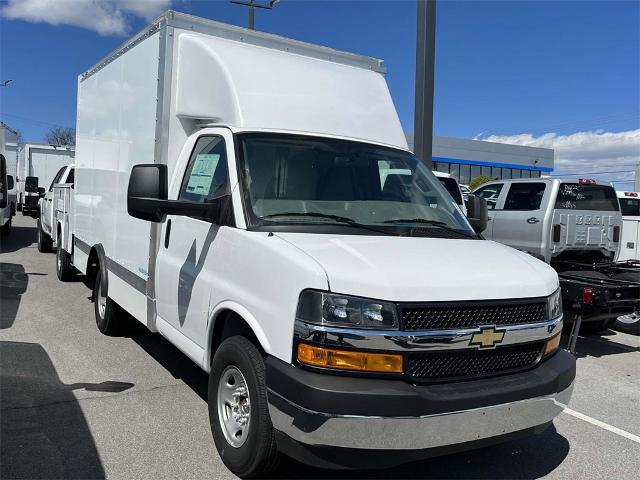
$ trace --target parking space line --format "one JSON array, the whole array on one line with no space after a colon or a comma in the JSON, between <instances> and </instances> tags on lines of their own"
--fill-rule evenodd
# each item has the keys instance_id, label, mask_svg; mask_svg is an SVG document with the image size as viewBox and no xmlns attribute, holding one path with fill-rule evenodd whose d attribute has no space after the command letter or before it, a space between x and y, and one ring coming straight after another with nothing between
<instances>
[{"instance_id":1,"label":"parking space line","mask_svg":"<svg viewBox=\"0 0 640 480\"><path fill-rule=\"evenodd\" d=\"M640 436L635 435L631 433L613 426L601 421L588 416L579 412L573 410L567 407L564 408L564 413L568 414L574 417L582 420L587 422L618 435L640 444Z\"/></svg>"}]
</instances>

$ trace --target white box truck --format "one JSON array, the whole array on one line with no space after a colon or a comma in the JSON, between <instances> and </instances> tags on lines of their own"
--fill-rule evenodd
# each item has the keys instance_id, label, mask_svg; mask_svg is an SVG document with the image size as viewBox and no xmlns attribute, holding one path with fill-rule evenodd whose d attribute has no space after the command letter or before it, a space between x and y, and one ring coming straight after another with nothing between
<instances>
[{"instance_id":1,"label":"white box truck","mask_svg":"<svg viewBox=\"0 0 640 480\"><path fill-rule=\"evenodd\" d=\"M77 269L93 281L97 329L108 335L126 327L123 309L154 332L159 332L209 374L209 413L214 442L226 467L242 477L268 472L280 452L323 467L388 465L540 432L560 413L570 397L575 373L575 358L559 347L562 318L557 275L548 265L526 254L480 238L470 224L482 229L481 199L468 202L470 222L435 176L410 152L387 87L381 61L169 11L78 78L77 147L69 244L59 249L58 269Z\"/></svg>"},{"instance_id":2,"label":"white box truck","mask_svg":"<svg viewBox=\"0 0 640 480\"><path fill-rule=\"evenodd\" d=\"M18 140L18 133L0 121L0 161L0 233L4 234L8 234L11 228L12 218L15 214L16 208L16 201L15 178L17 160Z\"/></svg>"},{"instance_id":3,"label":"white box truck","mask_svg":"<svg viewBox=\"0 0 640 480\"><path fill-rule=\"evenodd\" d=\"M22 211L23 215L29 215L36 216L38 209L38 202L41 194L49 188L54 177L61 168L72 162L75 154L74 147L29 143L22 146L18 156L17 177L17 208Z\"/></svg>"}]
</instances>

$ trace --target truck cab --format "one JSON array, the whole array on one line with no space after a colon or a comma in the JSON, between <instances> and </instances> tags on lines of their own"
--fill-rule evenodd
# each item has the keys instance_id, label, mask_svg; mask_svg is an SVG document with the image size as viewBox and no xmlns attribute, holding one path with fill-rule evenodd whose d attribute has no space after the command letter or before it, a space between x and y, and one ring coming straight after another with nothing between
<instances>
[{"instance_id":1,"label":"truck cab","mask_svg":"<svg viewBox=\"0 0 640 480\"><path fill-rule=\"evenodd\" d=\"M489 182L474 190L474 194L486 200L489 210L489 222L483 236L528 253L548 263L554 260L611 261L616 258L620 245L622 218L615 191L610 184L593 180L575 179L540 178L536 179L505 180Z\"/></svg>"},{"instance_id":2,"label":"truck cab","mask_svg":"<svg viewBox=\"0 0 640 480\"><path fill-rule=\"evenodd\" d=\"M617 194L620 205L623 221L621 245L618 260L622 261L627 260L636 260L640 261L640 192L636 192L618 191Z\"/></svg>"},{"instance_id":3,"label":"truck cab","mask_svg":"<svg viewBox=\"0 0 640 480\"><path fill-rule=\"evenodd\" d=\"M50 251L54 242L57 242L58 233L60 229L60 225L56 222L56 212L58 205L54 193L54 187L57 185L64 185L73 186L74 182L74 173L75 169L73 163L60 168L53 178L47 189L41 197L38 204L39 212L37 223L38 247L39 251L44 252Z\"/></svg>"}]
</instances>

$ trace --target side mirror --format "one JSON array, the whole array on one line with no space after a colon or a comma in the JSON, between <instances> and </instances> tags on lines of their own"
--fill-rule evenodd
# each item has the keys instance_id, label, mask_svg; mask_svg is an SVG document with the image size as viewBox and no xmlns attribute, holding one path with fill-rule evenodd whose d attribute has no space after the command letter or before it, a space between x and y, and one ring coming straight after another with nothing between
<instances>
[{"instance_id":1,"label":"side mirror","mask_svg":"<svg viewBox=\"0 0 640 480\"><path fill-rule=\"evenodd\" d=\"M46 194L46 191L44 187L38 187L38 193L40 198L44 198Z\"/></svg>"},{"instance_id":2,"label":"side mirror","mask_svg":"<svg viewBox=\"0 0 640 480\"><path fill-rule=\"evenodd\" d=\"M231 203L231 196L227 194L210 200L204 203L179 200L167 200L168 190L167 169L166 165L152 164L134 166L130 176L127 194L127 208L129 215L144 220L154 222L162 222L166 214L186 216L202 219L221 225L234 225Z\"/></svg>"},{"instance_id":3,"label":"side mirror","mask_svg":"<svg viewBox=\"0 0 640 480\"><path fill-rule=\"evenodd\" d=\"M167 198L168 185L166 165L154 164L134 165L130 176L127 193L127 212L133 217L152 222L161 222L164 215L162 208L166 202Z\"/></svg>"},{"instance_id":4,"label":"side mirror","mask_svg":"<svg viewBox=\"0 0 640 480\"><path fill-rule=\"evenodd\" d=\"M488 222L488 209L486 200L473 194L469 194L467 202L467 218L470 224L476 233L480 234L486 229Z\"/></svg>"},{"instance_id":5,"label":"side mirror","mask_svg":"<svg viewBox=\"0 0 640 480\"><path fill-rule=\"evenodd\" d=\"M13 190L15 186L14 179L15 178L11 175L8 175L7 178L7 190Z\"/></svg>"}]
</instances>

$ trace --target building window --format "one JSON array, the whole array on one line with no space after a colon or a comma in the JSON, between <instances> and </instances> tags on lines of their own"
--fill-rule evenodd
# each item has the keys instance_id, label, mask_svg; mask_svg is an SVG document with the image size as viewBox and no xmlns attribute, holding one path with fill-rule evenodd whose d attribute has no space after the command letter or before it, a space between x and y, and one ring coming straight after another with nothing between
<instances>
[{"instance_id":1,"label":"building window","mask_svg":"<svg viewBox=\"0 0 640 480\"><path fill-rule=\"evenodd\" d=\"M462 164L461 164L459 168L460 174L460 183L466 185L470 184L470 165Z\"/></svg>"},{"instance_id":2,"label":"building window","mask_svg":"<svg viewBox=\"0 0 640 480\"><path fill-rule=\"evenodd\" d=\"M470 180L472 180L477 177L481 175L481 166L471 165L470 172Z\"/></svg>"},{"instance_id":3,"label":"building window","mask_svg":"<svg viewBox=\"0 0 640 480\"><path fill-rule=\"evenodd\" d=\"M452 176L454 178L460 183L460 178L459 165L457 164L450 164L449 167L449 172Z\"/></svg>"},{"instance_id":4,"label":"building window","mask_svg":"<svg viewBox=\"0 0 640 480\"><path fill-rule=\"evenodd\" d=\"M502 178L501 173L501 168L497 167L491 167L491 177L498 180Z\"/></svg>"},{"instance_id":5,"label":"building window","mask_svg":"<svg viewBox=\"0 0 640 480\"><path fill-rule=\"evenodd\" d=\"M521 178L529 178L531 177L530 173L532 173L528 170L522 170L521 174Z\"/></svg>"},{"instance_id":6,"label":"building window","mask_svg":"<svg viewBox=\"0 0 640 480\"><path fill-rule=\"evenodd\" d=\"M485 166L481 167L481 175L486 176L492 177L491 176L491 167L483 167Z\"/></svg>"},{"instance_id":7,"label":"building window","mask_svg":"<svg viewBox=\"0 0 640 480\"><path fill-rule=\"evenodd\" d=\"M449 164L447 163L439 162L435 162L434 165L434 169L437 171L445 173L449 173Z\"/></svg>"},{"instance_id":8,"label":"building window","mask_svg":"<svg viewBox=\"0 0 640 480\"><path fill-rule=\"evenodd\" d=\"M502 168L502 179L510 179L512 178L511 173L511 169L509 168Z\"/></svg>"},{"instance_id":9,"label":"building window","mask_svg":"<svg viewBox=\"0 0 640 480\"><path fill-rule=\"evenodd\" d=\"M537 171L533 171L531 175L532 178L540 178L541 174L541 172Z\"/></svg>"},{"instance_id":10,"label":"building window","mask_svg":"<svg viewBox=\"0 0 640 480\"><path fill-rule=\"evenodd\" d=\"M511 178L516 179L521 178L521 170L519 169L512 169L512 174Z\"/></svg>"}]
</instances>

